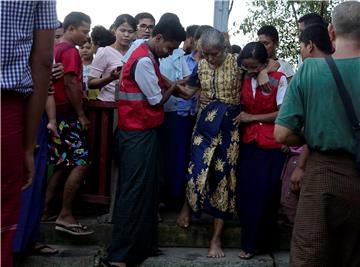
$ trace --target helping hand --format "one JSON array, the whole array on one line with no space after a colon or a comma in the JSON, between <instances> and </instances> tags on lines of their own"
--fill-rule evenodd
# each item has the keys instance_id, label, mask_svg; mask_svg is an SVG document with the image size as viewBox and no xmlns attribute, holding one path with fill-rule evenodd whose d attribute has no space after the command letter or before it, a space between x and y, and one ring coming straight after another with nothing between
<instances>
[{"instance_id":1,"label":"helping hand","mask_svg":"<svg viewBox=\"0 0 360 267\"><path fill-rule=\"evenodd\" d=\"M233 119L233 124L237 126L241 125L239 124L242 123L246 123L253 122L254 120L253 115L245 112L243 111L241 112L240 113L240 114Z\"/></svg>"},{"instance_id":2,"label":"helping hand","mask_svg":"<svg viewBox=\"0 0 360 267\"><path fill-rule=\"evenodd\" d=\"M64 75L64 69L62 63L54 63L52 67L52 79L56 80L62 78Z\"/></svg>"},{"instance_id":3,"label":"helping hand","mask_svg":"<svg viewBox=\"0 0 360 267\"><path fill-rule=\"evenodd\" d=\"M85 115L82 115L78 117L78 119L82 126L83 130L87 130L89 125L90 125L90 121L88 119Z\"/></svg>"},{"instance_id":4,"label":"helping hand","mask_svg":"<svg viewBox=\"0 0 360 267\"><path fill-rule=\"evenodd\" d=\"M271 87L268 74L266 72L262 71L260 71L257 77L257 82L259 87L266 93L270 93L271 91Z\"/></svg>"}]
</instances>

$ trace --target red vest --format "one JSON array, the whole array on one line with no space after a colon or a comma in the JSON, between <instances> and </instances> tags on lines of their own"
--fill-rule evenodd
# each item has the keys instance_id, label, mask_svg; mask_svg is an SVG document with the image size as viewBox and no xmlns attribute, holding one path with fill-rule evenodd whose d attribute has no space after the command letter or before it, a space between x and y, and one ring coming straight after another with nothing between
<instances>
[{"instance_id":1,"label":"red vest","mask_svg":"<svg viewBox=\"0 0 360 267\"><path fill-rule=\"evenodd\" d=\"M153 63L154 68L159 81L158 83L160 88L164 88L164 82L160 73L159 64L158 60L157 60L149 49L147 44L141 44L131 55L127 63L123 66L120 87L119 85L120 92L118 104L118 126L120 129L129 131L136 130L144 130L154 128L162 124L164 117L164 113L163 106L154 107L149 104L146 97L133 79L134 78L131 73L132 67L141 57L149 57Z\"/></svg>"},{"instance_id":2,"label":"red vest","mask_svg":"<svg viewBox=\"0 0 360 267\"><path fill-rule=\"evenodd\" d=\"M272 89L270 93L266 94L262 92L261 88L257 87L255 97L254 99L251 84L251 78L245 79L242 86L241 99L243 110L244 111L250 114L263 114L270 113L278 111L276 100L277 92L280 79L284 74L277 72L269 73L270 84ZM274 123L269 123L256 122L247 124L243 131L243 143L249 143L255 141L259 147L264 148L280 148L281 144L277 143L273 135L274 129Z\"/></svg>"}]
</instances>

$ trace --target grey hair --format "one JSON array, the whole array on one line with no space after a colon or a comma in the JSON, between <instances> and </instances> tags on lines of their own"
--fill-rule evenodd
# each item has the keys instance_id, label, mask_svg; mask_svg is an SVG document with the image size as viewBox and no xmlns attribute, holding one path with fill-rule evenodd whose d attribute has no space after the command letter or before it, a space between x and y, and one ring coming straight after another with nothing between
<instances>
[{"instance_id":1,"label":"grey hair","mask_svg":"<svg viewBox=\"0 0 360 267\"><path fill-rule=\"evenodd\" d=\"M360 2L354 1L347 1L342 3L341 3L334 8L332 15L332 22L336 35L347 38L355 40L360 41Z\"/></svg>"},{"instance_id":2,"label":"grey hair","mask_svg":"<svg viewBox=\"0 0 360 267\"><path fill-rule=\"evenodd\" d=\"M201 47L207 46L208 47L214 47L223 50L225 49L225 39L223 33L218 30L214 28L210 28L208 29L207 29L202 33L200 38L199 40Z\"/></svg>"}]
</instances>

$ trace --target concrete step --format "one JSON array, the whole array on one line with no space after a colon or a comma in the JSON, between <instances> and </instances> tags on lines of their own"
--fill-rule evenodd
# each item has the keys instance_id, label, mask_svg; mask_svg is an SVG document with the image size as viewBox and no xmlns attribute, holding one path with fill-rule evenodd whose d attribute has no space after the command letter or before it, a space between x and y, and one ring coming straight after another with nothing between
<instances>
[{"instance_id":1,"label":"concrete step","mask_svg":"<svg viewBox=\"0 0 360 267\"><path fill-rule=\"evenodd\" d=\"M44 256L36 255L20 259L18 257L16 261L15 267L88 267L97 266L98 258L102 251L100 247L96 246L71 246L51 245L51 247L58 249L59 253L55 255L48 255Z\"/></svg>"},{"instance_id":2,"label":"concrete step","mask_svg":"<svg viewBox=\"0 0 360 267\"><path fill-rule=\"evenodd\" d=\"M242 260L237 256L238 252L238 249L224 249L225 257L219 259L207 258L207 249L203 248L162 248L163 255L156 257L149 258L138 267L202 267L206 266L213 267L226 267L230 266L249 267L288 267L288 252L279 252L272 255L265 254L263 255L258 255L249 260ZM100 257L104 252L104 248L93 246L84 247L70 246L53 246L58 248L60 252L59 254L52 256L31 256L16 265L16 267L98 267Z\"/></svg>"},{"instance_id":3,"label":"concrete step","mask_svg":"<svg viewBox=\"0 0 360 267\"><path fill-rule=\"evenodd\" d=\"M182 229L176 225L176 214L166 214L163 218L163 222L159 223L159 245L163 247L195 247L204 248L208 247L212 231L212 218L205 216L200 219L193 219L191 226L187 229ZM68 234L60 232L54 230L54 223L42 223L41 228L41 241L47 243L67 245L91 245L106 246L110 240L112 232L112 224L106 223L99 223L97 218L79 220L83 224L96 232L92 235L88 236L72 236ZM241 248L240 238L242 233L237 220L227 221L224 229L222 242L224 248ZM291 234L291 228L287 227L280 227L280 249L286 250L289 249Z\"/></svg>"},{"instance_id":4,"label":"concrete step","mask_svg":"<svg viewBox=\"0 0 360 267\"><path fill-rule=\"evenodd\" d=\"M249 260L243 260L238 257L238 249L224 249L225 257L216 259L206 257L207 253L207 249L203 248L165 248L161 250L164 252L164 255L155 258L150 258L140 265L142 267L205 267L203 266L220 267L236 266L243 267L275 267L273 258L269 255L259 255Z\"/></svg>"}]
</instances>

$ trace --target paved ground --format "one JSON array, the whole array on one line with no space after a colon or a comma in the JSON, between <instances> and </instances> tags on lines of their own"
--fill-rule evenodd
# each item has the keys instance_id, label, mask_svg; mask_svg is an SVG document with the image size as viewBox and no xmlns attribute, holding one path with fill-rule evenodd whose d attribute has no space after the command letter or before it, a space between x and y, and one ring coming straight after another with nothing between
<instances>
[{"instance_id":1,"label":"paved ground","mask_svg":"<svg viewBox=\"0 0 360 267\"><path fill-rule=\"evenodd\" d=\"M216 259L208 258L206 257L207 249L203 248L162 248L163 255L147 259L140 267L212 267L228 267L232 266L247 267L284 267L288 266L288 252L279 252L273 255L259 255L249 260L242 260L237 256L238 252L238 249L224 249L226 255L224 258ZM59 250L59 254L52 256L31 256L22 261L17 264L17 267L98 267L99 259L104 252L104 248L93 246L82 247L74 246L56 246Z\"/></svg>"}]
</instances>

